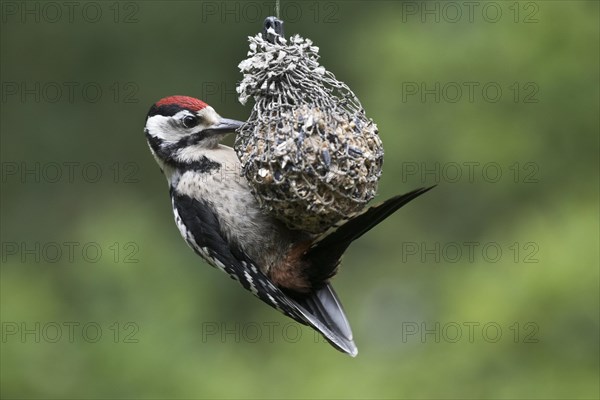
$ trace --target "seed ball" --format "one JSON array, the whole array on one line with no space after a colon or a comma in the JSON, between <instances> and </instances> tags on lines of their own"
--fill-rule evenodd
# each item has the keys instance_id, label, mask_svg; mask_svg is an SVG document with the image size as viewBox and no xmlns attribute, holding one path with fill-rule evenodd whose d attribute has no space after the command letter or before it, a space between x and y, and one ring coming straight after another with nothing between
<instances>
[{"instance_id":1,"label":"seed ball","mask_svg":"<svg viewBox=\"0 0 600 400\"><path fill-rule=\"evenodd\" d=\"M383 162L383 147L375 124L361 112L350 115L346 112L326 111L307 105L296 107L286 105L277 109L267 118L256 118L254 123L246 123L236 137L235 148L242 165L242 171L253 190L253 194L263 209L285 223L292 229L299 229L314 233L321 233L349 214L359 211L375 196Z\"/></svg>"}]
</instances>

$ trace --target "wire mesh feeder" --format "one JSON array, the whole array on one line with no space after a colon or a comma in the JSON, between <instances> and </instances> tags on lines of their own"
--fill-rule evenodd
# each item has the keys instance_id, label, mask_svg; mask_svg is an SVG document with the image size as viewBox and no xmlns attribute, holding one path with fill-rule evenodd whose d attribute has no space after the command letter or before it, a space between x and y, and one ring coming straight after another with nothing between
<instances>
[{"instance_id":1,"label":"wire mesh feeder","mask_svg":"<svg viewBox=\"0 0 600 400\"><path fill-rule=\"evenodd\" d=\"M361 104L350 88L319 64L318 48L309 40L296 35L287 40L269 29L266 41L261 34L249 38L250 48L247 59L238 65L244 76L237 88L240 102L244 105L251 96L256 101L250 117L237 135L235 149L242 165L242 170L262 208L284 222L291 228L317 233L324 231L341 219L361 209L375 196L383 162L383 148L375 123L367 118Z\"/></svg>"}]
</instances>

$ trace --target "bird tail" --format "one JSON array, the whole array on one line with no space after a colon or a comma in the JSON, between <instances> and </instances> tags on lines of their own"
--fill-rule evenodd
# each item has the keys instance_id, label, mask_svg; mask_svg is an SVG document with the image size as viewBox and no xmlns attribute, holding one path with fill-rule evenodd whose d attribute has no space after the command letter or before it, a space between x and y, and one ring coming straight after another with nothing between
<instances>
[{"instance_id":1,"label":"bird tail","mask_svg":"<svg viewBox=\"0 0 600 400\"><path fill-rule=\"evenodd\" d=\"M336 270L342 256L350 244L406 204L435 187L419 188L403 195L399 195L391 198L378 205L372 207L339 222L315 240L305 256L313 267L308 273L310 281L316 286L335 275Z\"/></svg>"},{"instance_id":2,"label":"bird tail","mask_svg":"<svg viewBox=\"0 0 600 400\"><path fill-rule=\"evenodd\" d=\"M339 300L328 279L334 275L339 264L341 257L350 244L406 204L433 188L434 186L427 188L422 188L388 199L381 204L370 208L337 224L318 238L304 256L311 261L312 268L307 272L311 281L317 289L309 295L296 301L305 321L323 334L326 339L337 349L354 357L358 351L354 343L351 328Z\"/></svg>"}]
</instances>

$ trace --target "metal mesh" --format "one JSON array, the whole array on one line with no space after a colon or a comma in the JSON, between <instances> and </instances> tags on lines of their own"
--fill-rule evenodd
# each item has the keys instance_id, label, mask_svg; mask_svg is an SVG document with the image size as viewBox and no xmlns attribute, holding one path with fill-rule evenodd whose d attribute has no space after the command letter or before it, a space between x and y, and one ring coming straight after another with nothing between
<instances>
[{"instance_id":1,"label":"metal mesh","mask_svg":"<svg viewBox=\"0 0 600 400\"><path fill-rule=\"evenodd\" d=\"M255 196L261 206L291 227L317 233L325 230L342 218L361 209L375 196L383 162L383 150L376 126L366 115L359 101L350 88L319 64L318 48L309 40L296 35L287 40L277 35L273 44L259 35L249 38L250 48L247 59L238 65L244 76L237 88L240 102L244 105L251 96L256 101L250 117L237 135L235 149L243 167L243 173L251 185Z\"/></svg>"}]
</instances>

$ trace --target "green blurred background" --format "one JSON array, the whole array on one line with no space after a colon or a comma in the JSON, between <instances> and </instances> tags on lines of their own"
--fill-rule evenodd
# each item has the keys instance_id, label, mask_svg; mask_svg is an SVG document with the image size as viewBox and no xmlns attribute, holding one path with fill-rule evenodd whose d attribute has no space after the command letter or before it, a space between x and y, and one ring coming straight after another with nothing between
<instances>
[{"instance_id":1,"label":"green blurred background","mask_svg":"<svg viewBox=\"0 0 600 400\"><path fill-rule=\"evenodd\" d=\"M598 1L474 2L328 1L283 1L281 7L287 34L300 33L320 46L323 64L356 91L370 117L378 123L386 154L379 199L437 182L439 187L400 211L352 246L334 283L352 324L360 355L354 359L337 352L312 333L259 302L219 272L208 267L185 245L173 223L167 186L147 148L142 131L147 110L157 99L174 93L201 97L227 118L245 119L251 108L240 106L233 91L241 77L236 66L247 54L247 37L260 31L263 18L273 14L272 2L203 1L93 2L54 3L2 1L1 52L2 265L1 274L1 396L7 398L599 398L599 210L598 206L599 10Z\"/></svg>"}]
</instances>

